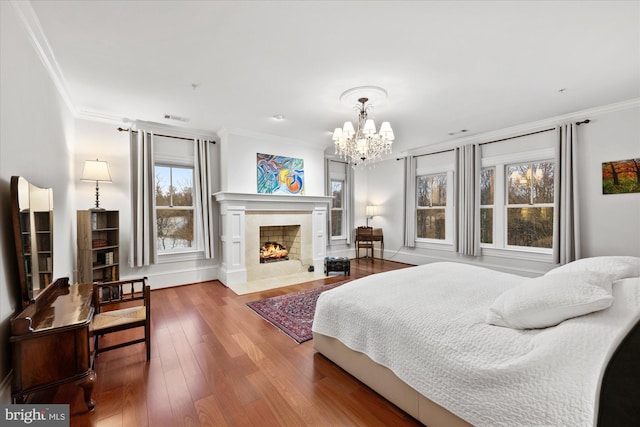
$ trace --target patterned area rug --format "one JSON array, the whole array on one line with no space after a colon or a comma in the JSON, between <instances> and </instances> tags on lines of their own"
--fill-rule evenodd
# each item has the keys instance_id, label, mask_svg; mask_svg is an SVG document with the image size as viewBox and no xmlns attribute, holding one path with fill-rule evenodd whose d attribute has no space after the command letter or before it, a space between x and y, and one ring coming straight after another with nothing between
<instances>
[{"instance_id":1,"label":"patterned area rug","mask_svg":"<svg viewBox=\"0 0 640 427\"><path fill-rule=\"evenodd\" d=\"M246 305L263 318L278 328L297 342L301 343L312 339L312 333L311 329L315 312L317 299L322 292L329 290L350 281L350 280L343 281L287 294L247 303Z\"/></svg>"}]
</instances>

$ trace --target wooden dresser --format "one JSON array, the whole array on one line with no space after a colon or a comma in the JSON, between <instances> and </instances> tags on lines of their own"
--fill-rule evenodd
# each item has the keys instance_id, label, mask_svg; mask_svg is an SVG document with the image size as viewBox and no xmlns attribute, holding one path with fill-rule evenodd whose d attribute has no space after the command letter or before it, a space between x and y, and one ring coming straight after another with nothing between
<instances>
[{"instance_id":1,"label":"wooden dresser","mask_svg":"<svg viewBox=\"0 0 640 427\"><path fill-rule=\"evenodd\" d=\"M12 399L16 403L25 402L29 394L70 382L76 382L84 391L84 399L88 409L92 410L96 403L91 396L96 378L96 374L92 369L92 355L90 349L90 340L89 325L93 316L92 296L93 288L91 283L69 285L67 278L63 278L46 287L33 304L26 307L18 316L11 320L11 338L13 365Z\"/></svg>"}]
</instances>

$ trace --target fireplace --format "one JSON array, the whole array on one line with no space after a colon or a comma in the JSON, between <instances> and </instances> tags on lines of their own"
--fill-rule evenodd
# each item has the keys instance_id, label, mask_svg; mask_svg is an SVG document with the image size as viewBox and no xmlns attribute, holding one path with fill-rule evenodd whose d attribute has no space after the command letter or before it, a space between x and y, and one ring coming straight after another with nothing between
<instances>
[{"instance_id":1,"label":"fireplace","mask_svg":"<svg viewBox=\"0 0 640 427\"><path fill-rule=\"evenodd\" d=\"M306 271L312 266L317 271L322 271L327 241L327 211L332 198L325 196L304 196L231 193L224 192L215 194L216 201L220 203L221 223L222 261L219 279L228 286L266 278L271 278ZM271 263L261 263L259 255L261 248L266 242L278 242L286 247L289 259ZM261 234L261 229L270 230L269 237ZM291 240L290 234L297 236Z\"/></svg>"},{"instance_id":2,"label":"fireplace","mask_svg":"<svg viewBox=\"0 0 640 427\"><path fill-rule=\"evenodd\" d=\"M259 259L260 263L266 263L282 261L292 259L300 259L301 252L300 243L301 239L300 232L300 225L286 225L284 226L260 226L259 233L259 241L261 245L259 253Z\"/></svg>"}]
</instances>

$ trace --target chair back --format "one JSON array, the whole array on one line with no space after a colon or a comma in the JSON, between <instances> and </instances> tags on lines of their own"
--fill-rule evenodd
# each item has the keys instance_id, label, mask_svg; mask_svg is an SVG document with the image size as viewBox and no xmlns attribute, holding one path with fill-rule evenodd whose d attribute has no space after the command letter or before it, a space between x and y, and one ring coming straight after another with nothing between
<instances>
[{"instance_id":1,"label":"chair back","mask_svg":"<svg viewBox=\"0 0 640 427\"><path fill-rule=\"evenodd\" d=\"M142 277L144 278L109 282L94 283L93 294L93 302L96 313L101 313L106 306L113 306L117 304L122 304L134 301L143 301L144 305L150 307L150 287L147 283L147 277Z\"/></svg>"},{"instance_id":2,"label":"chair back","mask_svg":"<svg viewBox=\"0 0 640 427\"><path fill-rule=\"evenodd\" d=\"M359 226L356 230L356 240L362 242L371 242L373 239L373 228L369 226Z\"/></svg>"}]
</instances>

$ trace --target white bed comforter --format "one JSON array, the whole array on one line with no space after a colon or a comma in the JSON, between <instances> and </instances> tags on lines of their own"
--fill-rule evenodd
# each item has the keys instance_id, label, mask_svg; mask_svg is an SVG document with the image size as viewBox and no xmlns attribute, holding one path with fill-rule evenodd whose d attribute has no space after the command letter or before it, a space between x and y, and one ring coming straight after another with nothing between
<instances>
[{"instance_id":1,"label":"white bed comforter","mask_svg":"<svg viewBox=\"0 0 640 427\"><path fill-rule=\"evenodd\" d=\"M613 284L614 304L606 310L567 320L554 327L536 330L519 330L489 325L485 321L488 307L504 291L520 283L523 277L464 264L443 262L372 275L322 293L318 301L312 331L338 339L349 348L364 353L376 362L389 368L402 380L425 396L476 426L593 426L602 372L615 348L640 317L640 278L618 280Z\"/></svg>"}]
</instances>

